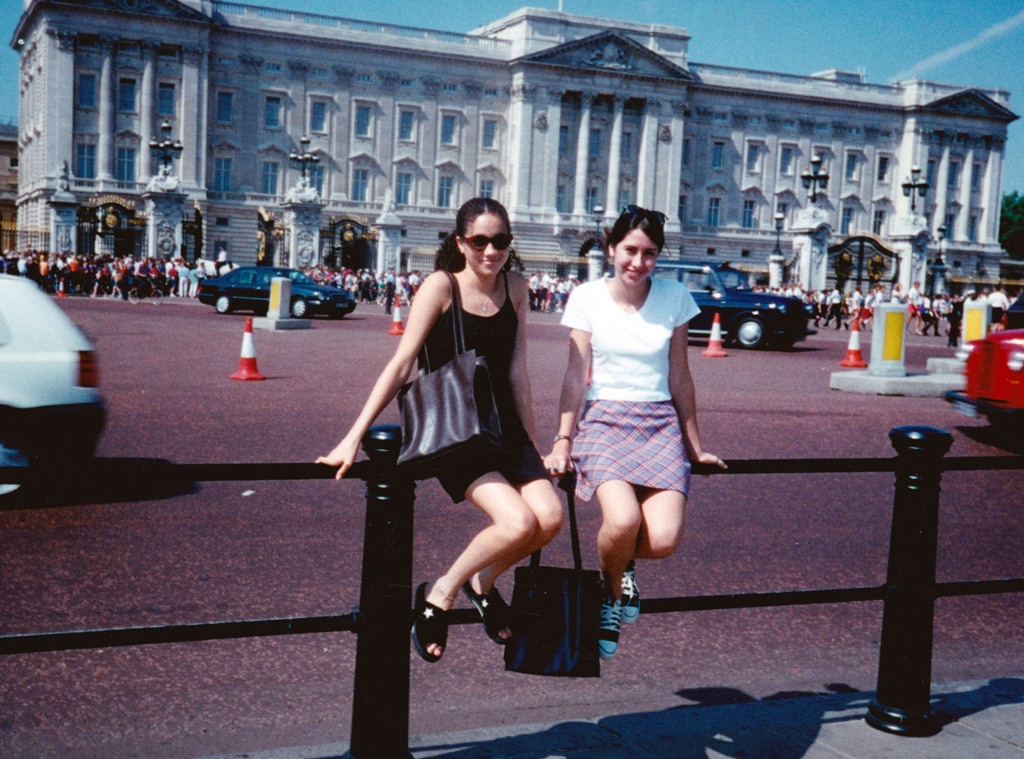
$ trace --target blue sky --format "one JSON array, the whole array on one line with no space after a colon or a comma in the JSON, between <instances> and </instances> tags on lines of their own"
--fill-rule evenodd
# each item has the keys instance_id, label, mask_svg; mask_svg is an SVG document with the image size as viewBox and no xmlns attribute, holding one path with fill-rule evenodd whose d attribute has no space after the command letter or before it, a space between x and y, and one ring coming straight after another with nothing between
<instances>
[{"instance_id":1,"label":"blue sky","mask_svg":"<svg viewBox=\"0 0 1024 759\"><path fill-rule=\"evenodd\" d=\"M913 77L958 85L1009 90L1013 112L1024 114L1024 0L808 0L699 0L634 0L628 3L603 0L486 0L446 0L443 4L406 0L379 0L370 4L353 0L260 0L248 4L451 31L464 32L528 5L547 8L577 14L683 27L690 33L689 57L694 62L760 69L796 74L808 74L830 68L864 72L871 83L885 83ZM0 11L7 24L4 49L0 54L0 122L17 120L18 57L9 45L23 0L0 0ZM1002 190L1024 192L1024 118L1010 125Z\"/></svg>"}]
</instances>

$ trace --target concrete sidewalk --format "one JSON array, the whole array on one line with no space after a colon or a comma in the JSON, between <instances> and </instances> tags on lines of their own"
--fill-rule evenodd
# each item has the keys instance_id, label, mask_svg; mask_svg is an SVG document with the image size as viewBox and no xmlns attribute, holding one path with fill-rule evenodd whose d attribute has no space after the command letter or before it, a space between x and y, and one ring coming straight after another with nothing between
<instances>
[{"instance_id":1,"label":"concrete sidewalk","mask_svg":"<svg viewBox=\"0 0 1024 759\"><path fill-rule=\"evenodd\" d=\"M702 759L717 757L733 759L882 759L1024 759L1024 677L1007 677L984 681L932 686L932 704L943 726L940 734L927 738L910 738L883 733L867 725L864 719L872 693L845 692L816 695L801 694L756 701L729 690L699 689L680 695L699 704L656 712L616 715L593 720L569 720L556 723L479 728L465 731L411 737L410 750L413 759ZM347 743L281 749L224 756L216 759L337 759L349 756Z\"/></svg>"}]
</instances>

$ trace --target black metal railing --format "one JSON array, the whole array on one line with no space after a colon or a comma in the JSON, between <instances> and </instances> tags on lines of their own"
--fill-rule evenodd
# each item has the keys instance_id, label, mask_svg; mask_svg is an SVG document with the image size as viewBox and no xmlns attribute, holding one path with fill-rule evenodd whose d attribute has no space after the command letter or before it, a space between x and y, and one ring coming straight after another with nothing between
<instances>
[{"instance_id":1,"label":"black metal railing","mask_svg":"<svg viewBox=\"0 0 1024 759\"><path fill-rule=\"evenodd\" d=\"M876 473L893 472L896 476L892 526L886 583L878 586L644 599L644 613L654 613L873 601L884 601L877 691L866 718L873 727L899 735L928 736L942 728L929 703L934 603L938 597L1024 592L1024 578L935 583L939 490L943 471L1024 470L1024 456L945 458L953 437L947 432L929 427L895 427L889 436L898 455L893 458L731 460L727 471L695 463L694 474ZM343 631L357 633L350 754L358 758L408 757L409 689L408 637L412 577L414 482L400 474L395 465L401 435L397 425L374 426L363 441L368 460L357 463L345 476L367 482L362 576L358 609L345 615L246 620L146 627L34 633L0 636L0 655L105 647ZM314 464L175 464L159 461L128 462L96 460L78 477L103 478L115 474L123 481L158 483L331 479L335 470ZM0 468L0 482L44 483L52 474L31 469ZM455 624L479 622L473 610L458 610L451 617ZM388 731L374 729L383 721Z\"/></svg>"}]
</instances>

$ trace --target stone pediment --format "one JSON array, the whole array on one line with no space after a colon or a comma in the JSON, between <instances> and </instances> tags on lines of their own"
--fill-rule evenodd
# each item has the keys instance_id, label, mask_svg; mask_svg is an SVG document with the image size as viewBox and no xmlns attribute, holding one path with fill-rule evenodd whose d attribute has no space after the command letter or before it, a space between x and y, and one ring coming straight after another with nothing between
<instances>
[{"instance_id":1,"label":"stone pediment","mask_svg":"<svg viewBox=\"0 0 1024 759\"><path fill-rule=\"evenodd\" d=\"M605 72L615 74L665 78L695 82L697 78L685 69L658 55L621 32L608 31L522 57L519 62L552 66L563 68Z\"/></svg>"},{"instance_id":2,"label":"stone pediment","mask_svg":"<svg viewBox=\"0 0 1024 759\"><path fill-rule=\"evenodd\" d=\"M206 20L203 14L176 0L76 0L72 2L68 0L59 1L54 5L64 5L73 6L76 11L90 11L123 12L173 19L199 21Z\"/></svg>"},{"instance_id":3,"label":"stone pediment","mask_svg":"<svg viewBox=\"0 0 1024 759\"><path fill-rule=\"evenodd\" d=\"M943 113L985 118L1001 121L1008 123L1019 118L1016 114L993 100L979 90L969 89L924 105L924 110Z\"/></svg>"}]
</instances>

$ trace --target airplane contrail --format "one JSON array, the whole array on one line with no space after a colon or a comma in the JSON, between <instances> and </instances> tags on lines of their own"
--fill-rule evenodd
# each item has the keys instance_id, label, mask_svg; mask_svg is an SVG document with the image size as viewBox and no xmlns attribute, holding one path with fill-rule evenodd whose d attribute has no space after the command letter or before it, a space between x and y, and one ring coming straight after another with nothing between
<instances>
[{"instance_id":1,"label":"airplane contrail","mask_svg":"<svg viewBox=\"0 0 1024 759\"><path fill-rule=\"evenodd\" d=\"M892 81L903 81L914 77L922 72L954 60L982 46L999 37L1024 26L1024 10L1016 15L1004 21L996 23L981 32L970 40L956 45L932 55L916 64L911 68L892 77Z\"/></svg>"}]
</instances>

